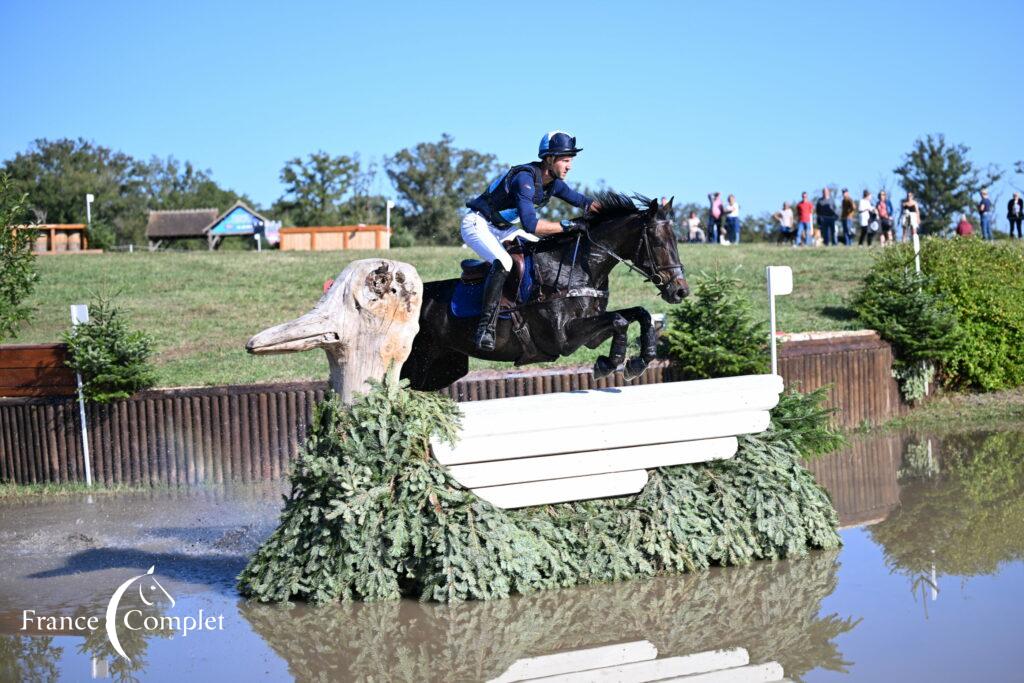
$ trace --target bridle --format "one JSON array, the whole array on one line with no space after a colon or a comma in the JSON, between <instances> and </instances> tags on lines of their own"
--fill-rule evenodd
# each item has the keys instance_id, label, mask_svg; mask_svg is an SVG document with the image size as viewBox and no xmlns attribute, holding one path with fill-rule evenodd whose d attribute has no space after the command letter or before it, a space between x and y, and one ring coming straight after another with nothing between
<instances>
[{"instance_id":1,"label":"bridle","mask_svg":"<svg viewBox=\"0 0 1024 683\"><path fill-rule=\"evenodd\" d=\"M590 244L625 265L630 269L642 275L646 281L650 281L661 291L672 279L671 271L678 270L680 276L685 277L685 272L682 264L657 267L650 241L648 221L644 220L640 241L632 259L633 263L621 257L609 248L592 238L587 227L582 228L581 232ZM647 258L646 263L653 265L653 271L649 272L635 265L640 262L641 249L645 252ZM661 275L666 270L670 273L666 278Z\"/></svg>"}]
</instances>

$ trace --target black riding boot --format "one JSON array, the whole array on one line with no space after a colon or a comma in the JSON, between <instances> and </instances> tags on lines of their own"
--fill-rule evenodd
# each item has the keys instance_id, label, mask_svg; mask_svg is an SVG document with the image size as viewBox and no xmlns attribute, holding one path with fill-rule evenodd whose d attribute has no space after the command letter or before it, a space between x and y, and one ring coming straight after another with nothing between
<instances>
[{"instance_id":1,"label":"black riding boot","mask_svg":"<svg viewBox=\"0 0 1024 683\"><path fill-rule=\"evenodd\" d=\"M484 285L484 294L480 318L475 337L475 344L478 350L485 351L492 351L495 347L495 329L502 290L508 273L500 261L496 260L492 263Z\"/></svg>"}]
</instances>

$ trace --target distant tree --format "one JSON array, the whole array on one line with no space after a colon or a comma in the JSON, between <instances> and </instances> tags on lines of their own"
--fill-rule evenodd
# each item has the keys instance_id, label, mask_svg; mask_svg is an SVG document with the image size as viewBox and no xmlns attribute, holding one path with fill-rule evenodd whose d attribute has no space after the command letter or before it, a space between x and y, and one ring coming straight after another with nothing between
<instances>
[{"instance_id":1,"label":"distant tree","mask_svg":"<svg viewBox=\"0 0 1024 683\"><path fill-rule=\"evenodd\" d=\"M457 243L460 237L457 222L458 212L468 199L482 191L489 180L501 172L495 156L470 149L458 149L453 146L453 138L445 133L438 143L421 143L412 148L403 149L385 160L385 168L405 211L405 223L418 239L428 243L441 244Z\"/></svg>"},{"instance_id":2,"label":"distant tree","mask_svg":"<svg viewBox=\"0 0 1024 683\"><path fill-rule=\"evenodd\" d=\"M288 221L299 226L334 225L340 221L343 198L350 193L360 173L360 164L358 156L351 157L343 155L335 156L323 151L309 154L307 160L297 157L287 162L280 172L280 179L286 186L285 195L281 197L275 205L276 209L285 213Z\"/></svg>"},{"instance_id":3,"label":"distant tree","mask_svg":"<svg viewBox=\"0 0 1024 683\"><path fill-rule=\"evenodd\" d=\"M546 220L559 221L568 218L574 218L583 214L582 210L556 198L552 198L545 207L541 208L538 212L538 216ZM603 180L599 180L596 189L581 183L568 183L574 190L592 198L597 192L609 190Z\"/></svg>"},{"instance_id":4,"label":"distant tree","mask_svg":"<svg viewBox=\"0 0 1024 683\"><path fill-rule=\"evenodd\" d=\"M38 278L32 247L35 234L30 230L14 230L15 226L25 223L27 212L27 196L15 190L9 176L0 172L0 342L8 337L13 337L19 324L28 318L31 310L25 303Z\"/></svg>"},{"instance_id":5,"label":"distant tree","mask_svg":"<svg viewBox=\"0 0 1024 683\"><path fill-rule=\"evenodd\" d=\"M386 219L386 203L388 199L371 191L378 174L378 165L371 162L357 172L353 177L348 198L339 205L339 214L342 224L384 224ZM401 220L400 212L392 209L392 228Z\"/></svg>"},{"instance_id":6,"label":"distant tree","mask_svg":"<svg viewBox=\"0 0 1024 683\"><path fill-rule=\"evenodd\" d=\"M926 234L942 234L951 230L956 216L975 204L979 190L993 184L1002 177L1001 171L992 165L983 171L974 167L967 157L970 148L961 144L947 144L944 135L939 134L916 140L913 149L905 156L902 164L893 171L901 178L901 185L907 192L913 192L921 208L921 233Z\"/></svg>"},{"instance_id":7,"label":"distant tree","mask_svg":"<svg viewBox=\"0 0 1024 683\"><path fill-rule=\"evenodd\" d=\"M125 154L80 138L76 140L66 138L57 140L36 139L28 150L4 162L3 171L9 174L14 192L28 194L28 204L37 222L62 223L86 223L85 196L90 193L94 195L93 212L109 224L120 241L136 240L142 238L145 222L145 199L142 188L146 172L146 165Z\"/></svg>"},{"instance_id":8,"label":"distant tree","mask_svg":"<svg viewBox=\"0 0 1024 683\"><path fill-rule=\"evenodd\" d=\"M255 208L251 199L228 189L223 188L212 179L210 170L197 169L190 161L182 162L169 155L165 160L155 156L144 166L141 189L146 199L147 208L155 210L214 208L224 211L240 199Z\"/></svg>"},{"instance_id":9,"label":"distant tree","mask_svg":"<svg viewBox=\"0 0 1024 683\"><path fill-rule=\"evenodd\" d=\"M757 215L751 214L744 215L741 219L741 236L744 241L770 241L776 238L775 233L777 224L771 212L763 212Z\"/></svg>"}]
</instances>

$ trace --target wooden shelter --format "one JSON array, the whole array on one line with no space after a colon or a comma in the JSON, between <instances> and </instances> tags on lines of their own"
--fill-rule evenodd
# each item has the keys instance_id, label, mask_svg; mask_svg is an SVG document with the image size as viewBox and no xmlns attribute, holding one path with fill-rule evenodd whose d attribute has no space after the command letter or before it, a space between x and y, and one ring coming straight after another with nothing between
<instances>
[{"instance_id":1,"label":"wooden shelter","mask_svg":"<svg viewBox=\"0 0 1024 683\"><path fill-rule=\"evenodd\" d=\"M217 209L196 209L161 211L150 211L146 234L151 251L156 250L166 241L181 239L205 239L210 250L215 250L226 236L252 236L256 234L264 234L265 230L275 224L241 201L238 201L225 212L219 213Z\"/></svg>"},{"instance_id":2,"label":"wooden shelter","mask_svg":"<svg viewBox=\"0 0 1024 683\"><path fill-rule=\"evenodd\" d=\"M206 228L218 219L219 211L214 208L160 211L150 211L147 225L146 234L150 251L155 251L166 242L173 240L206 238Z\"/></svg>"},{"instance_id":3,"label":"wooden shelter","mask_svg":"<svg viewBox=\"0 0 1024 683\"><path fill-rule=\"evenodd\" d=\"M38 225L24 225L15 227L14 230L34 230L36 234L32 252L39 255L61 253L101 253L103 250L89 250L85 224L40 224Z\"/></svg>"}]
</instances>

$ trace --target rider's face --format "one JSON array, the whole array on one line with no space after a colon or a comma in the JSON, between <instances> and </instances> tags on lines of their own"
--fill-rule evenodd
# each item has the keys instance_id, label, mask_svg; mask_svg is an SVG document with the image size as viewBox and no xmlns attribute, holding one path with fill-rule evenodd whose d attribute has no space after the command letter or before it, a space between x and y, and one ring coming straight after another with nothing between
<instances>
[{"instance_id":1,"label":"rider's face","mask_svg":"<svg viewBox=\"0 0 1024 683\"><path fill-rule=\"evenodd\" d=\"M569 156L553 157L550 164L551 175L558 179L564 179L571 169L573 157Z\"/></svg>"}]
</instances>

